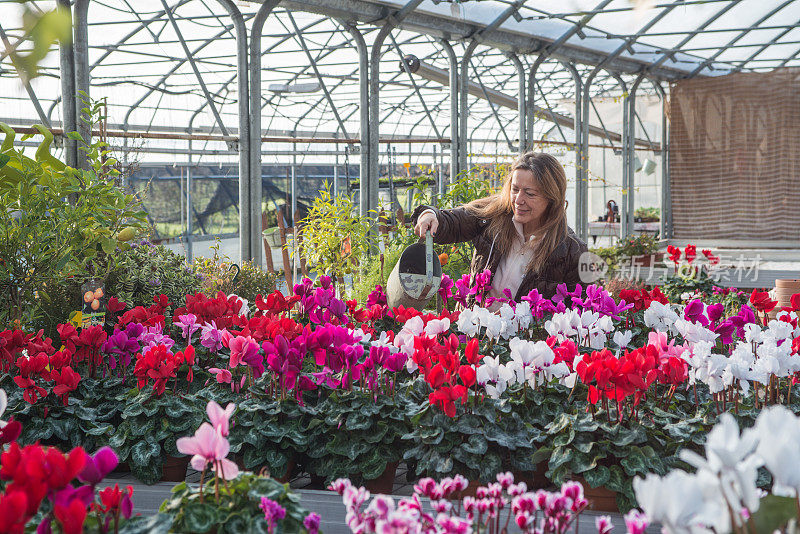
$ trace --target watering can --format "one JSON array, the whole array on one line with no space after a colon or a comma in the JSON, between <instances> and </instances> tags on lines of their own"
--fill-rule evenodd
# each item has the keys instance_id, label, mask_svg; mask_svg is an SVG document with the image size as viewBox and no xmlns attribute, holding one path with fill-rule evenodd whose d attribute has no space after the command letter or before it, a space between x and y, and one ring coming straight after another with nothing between
<instances>
[{"instance_id":1,"label":"watering can","mask_svg":"<svg viewBox=\"0 0 800 534\"><path fill-rule=\"evenodd\" d=\"M424 244L420 241L407 247L402 253L390 274L387 281L387 300L390 308L401 306L410 307L421 310L426 306L429 300L435 296L439 288L441 280L441 265L433 250L433 238L431 232L427 232Z\"/></svg>"}]
</instances>

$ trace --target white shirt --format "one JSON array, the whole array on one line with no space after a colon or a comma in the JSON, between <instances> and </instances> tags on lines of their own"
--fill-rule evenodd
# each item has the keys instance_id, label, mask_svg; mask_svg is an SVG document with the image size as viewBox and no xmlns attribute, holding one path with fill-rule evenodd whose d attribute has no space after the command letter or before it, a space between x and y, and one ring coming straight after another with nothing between
<instances>
[{"instance_id":1,"label":"white shirt","mask_svg":"<svg viewBox=\"0 0 800 534\"><path fill-rule=\"evenodd\" d=\"M517 237L512 244L511 249L506 256L502 258L495 273L493 273L492 282L488 295L495 298L507 298L502 291L507 288L510 292L512 300L515 296L527 271L527 267L533 257L533 249L525 244L522 225L514 220L514 225L517 232ZM495 302L488 308L493 311L500 308L501 303ZM535 238L531 235L529 241Z\"/></svg>"}]
</instances>

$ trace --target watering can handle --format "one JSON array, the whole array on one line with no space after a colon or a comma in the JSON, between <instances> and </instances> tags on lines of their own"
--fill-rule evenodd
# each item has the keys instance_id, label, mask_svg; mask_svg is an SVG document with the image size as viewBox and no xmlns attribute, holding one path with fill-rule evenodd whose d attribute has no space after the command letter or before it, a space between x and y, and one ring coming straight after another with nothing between
<instances>
[{"instance_id":1,"label":"watering can handle","mask_svg":"<svg viewBox=\"0 0 800 534\"><path fill-rule=\"evenodd\" d=\"M426 268L426 284L422 291L421 296L423 298L428 295L428 293L433 285L433 239L432 232L428 230L425 237L425 246Z\"/></svg>"}]
</instances>

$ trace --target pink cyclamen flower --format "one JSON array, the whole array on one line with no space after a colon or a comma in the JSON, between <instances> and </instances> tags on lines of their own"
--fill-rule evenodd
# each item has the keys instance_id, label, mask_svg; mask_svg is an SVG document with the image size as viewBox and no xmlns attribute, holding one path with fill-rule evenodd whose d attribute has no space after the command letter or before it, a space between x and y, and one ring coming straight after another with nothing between
<instances>
[{"instance_id":1,"label":"pink cyclamen flower","mask_svg":"<svg viewBox=\"0 0 800 534\"><path fill-rule=\"evenodd\" d=\"M504 490L509 488L514 482L514 476L510 471L505 473L498 473L496 476L497 481L499 482L501 486Z\"/></svg>"},{"instance_id":2,"label":"pink cyclamen flower","mask_svg":"<svg viewBox=\"0 0 800 534\"><path fill-rule=\"evenodd\" d=\"M200 344L213 352L217 352L222 348L223 344L222 340L223 334L227 330L219 330L213 320L210 324L206 324L201 327Z\"/></svg>"},{"instance_id":3,"label":"pink cyclamen flower","mask_svg":"<svg viewBox=\"0 0 800 534\"><path fill-rule=\"evenodd\" d=\"M612 531L613 527L610 516L599 516L595 518L595 525L597 529L598 534L607 534Z\"/></svg>"},{"instance_id":4,"label":"pink cyclamen flower","mask_svg":"<svg viewBox=\"0 0 800 534\"><path fill-rule=\"evenodd\" d=\"M229 441L209 424L204 422L196 431L194 437L182 437L177 440L177 448L180 453L193 455L190 463L196 471L203 471L210 462L212 470L216 472L219 465L219 474L223 479L230 480L237 477L239 473L238 466L226 458L230 449Z\"/></svg>"},{"instance_id":5,"label":"pink cyclamen flower","mask_svg":"<svg viewBox=\"0 0 800 534\"><path fill-rule=\"evenodd\" d=\"M208 371L215 376L218 383L230 383L233 391L232 376L230 371L226 369L213 368L209 368Z\"/></svg>"},{"instance_id":6,"label":"pink cyclamen flower","mask_svg":"<svg viewBox=\"0 0 800 534\"><path fill-rule=\"evenodd\" d=\"M259 349L258 345L252 338L243 336L238 336L229 338L228 346L231 352L229 366L231 369L236 367L244 360L251 358Z\"/></svg>"},{"instance_id":7,"label":"pink cyclamen flower","mask_svg":"<svg viewBox=\"0 0 800 534\"><path fill-rule=\"evenodd\" d=\"M197 317L193 314L189 313L189 314L178 316L178 320L173 323L180 327L183 339L186 339L190 344L192 335L201 328L199 324L197 324Z\"/></svg>"},{"instance_id":8,"label":"pink cyclamen flower","mask_svg":"<svg viewBox=\"0 0 800 534\"><path fill-rule=\"evenodd\" d=\"M649 524L649 519L644 513L636 509L631 509L624 517L625 522L628 534L644 534Z\"/></svg>"},{"instance_id":9,"label":"pink cyclamen flower","mask_svg":"<svg viewBox=\"0 0 800 534\"><path fill-rule=\"evenodd\" d=\"M229 421L232 414L236 407L237 406L231 402L223 410L219 404L212 400L207 405L207 414L212 425L223 437L227 437L229 433Z\"/></svg>"}]
</instances>

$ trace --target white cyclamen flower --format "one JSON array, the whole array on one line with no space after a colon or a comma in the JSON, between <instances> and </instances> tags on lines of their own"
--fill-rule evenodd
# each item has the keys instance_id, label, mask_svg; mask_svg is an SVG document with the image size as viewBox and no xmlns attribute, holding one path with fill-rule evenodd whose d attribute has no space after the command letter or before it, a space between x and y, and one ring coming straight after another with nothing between
<instances>
[{"instance_id":1,"label":"white cyclamen flower","mask_svg":"<svg viewBox=\"0 0 800 534\"><path fill-rule=\"evenodd\" d=\"M772 474L774 483L773 494L795 497L800 489L800 436L800 419L783 405L774 405L765 409L759 414L754 427L754 433L766 438L760 440L756 452L763 461L765 466Z\"/></svg>"}]
</instances>

